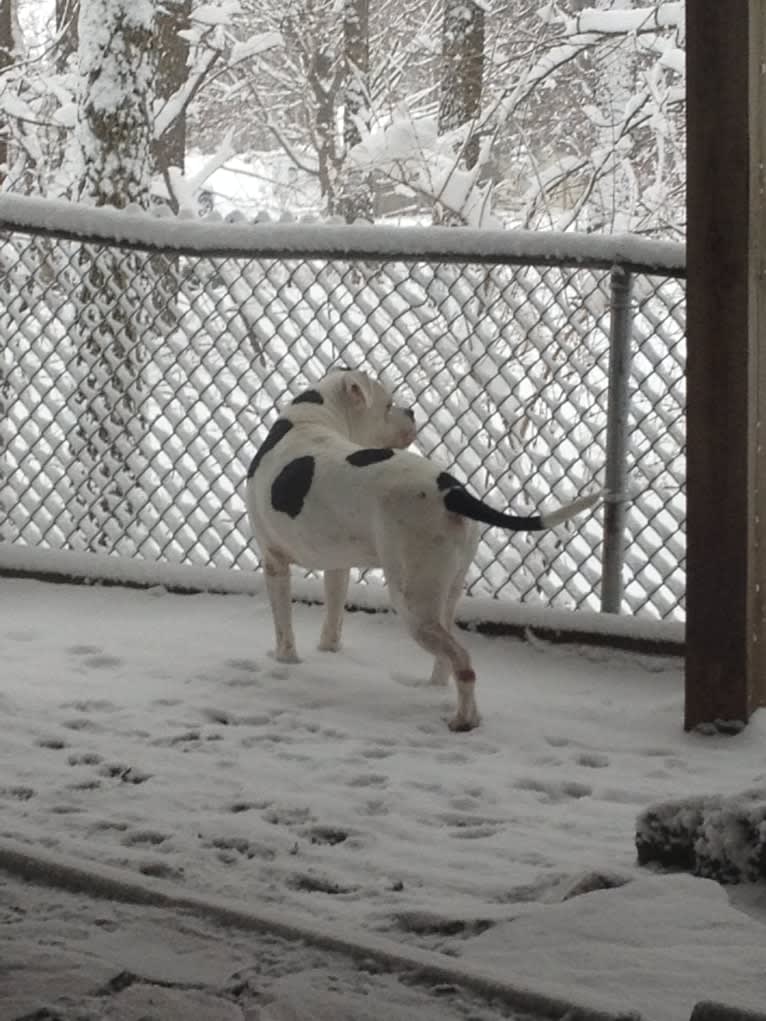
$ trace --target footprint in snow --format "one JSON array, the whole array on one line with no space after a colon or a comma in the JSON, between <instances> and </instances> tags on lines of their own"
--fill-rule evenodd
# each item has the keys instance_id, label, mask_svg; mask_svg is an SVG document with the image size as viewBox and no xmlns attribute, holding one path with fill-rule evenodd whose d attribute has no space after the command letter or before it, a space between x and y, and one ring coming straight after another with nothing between
<instances>
[{"instance_id":1,"label":"footprint in snow","mask_svg":"<svg viewBox=\"0 0 766 1021\"><path fill-rule=\"evenodd\" d=\"M115 668L123 665L124 661L122 658L104 653L94 655L85 657L82 661L83 665L90 669Z\"/></svg>"},{"instance_id":2,"label":"footprint in snow","mask_svg":"<svg viewBox=\"0 0 766 1021\"><path fill-rule=\"evenodd\" d=\"M183 867L177 866L173 866L165 862L159 861L152 861L139 864L138 871L148 877L166 879L179 880L184 878L185 874Z\"/></svg>"},{"instance_id":3,"label":"footprint in snow","mask_svg":"<svg viewBox=\"0 0 766 1021\"><path fill-rule=\"evenodd\" d=\"M225 661L224 665L227 670L234 672L233 676L227 677L223 682L227 687L236 688L261 687L263 682L259 675L261 667L255 660L243 658L233 658Z\"/></svg>"},{"instance_id":4,"label":"footprint in snow","mask_svg":"<svg viewBox=\"0 0 766 1021\"><path fill-rule=\"evenodd\" d=\"M229 668L240 671L252 672L254 673L259 671L260 667L256 660L246 658L232 658L225 661L224 665Z\"/></svg>"},{"instance_id":5,"label":"footprint in snow","mask_svg":"<svg viewBox=\"0 0 766 1021\"><path fill-rule=\"evenodd\" d=\"M374 746L360 750L359 754L366 759L373 759L377 760L387 758L393 755L394 751L389 747L379 747Z\"/></svg>"},{"instance_id":6,"label":"footprint in snow","mask_svg":"<svg viewBox=\"0 0 766 1021\"><path fill-rule=\"evenodd\" d=\"M432 935L468 938L479 935L495 925L494 921L478 918L453 918L437 915L429 912L412 910L401 912L392 917L392 921L397 928L404 932L420 936Z\"/></svg>"},{"instance_id":7,"label":"footprint in snow","mask_svg":"<svg viewBox=\"0 0 766 1021\"><path fill-rule=\"evenodd\" d=\"M389 779L385 774L369 773L367 774L361 774L346 781L346 785L350 787L382 787L388 784Z\"/></svg>"},{"instance_id":8,"label":"footprint in snow","mask_svg":"<svg viewBox=\"0 0 766 1021\"><path fill-rule=\"evenodd\" d=\"M236 714L224 709L212 707L207 707L200 710L200 714L207 722L224 726L259 727L272 723L274 719L274 714L261 712L257 713Z\"/></svg>"},{"instance_id":9,"label":"footprint in snow","mask_svg":"<svg viewBox=\"0 0 766 1021\"><path fill-rule=\"evenodd\" d=\"M126 832L129 828L127 823L116 820L108 819L102 819L94 821L90 827L93 832L108 832L112 831L119 832Z\"/></svg>"},{"instance_id":10,"label":"footprint in snow","mask_svg":"<svg viewBox=\"0 0 766 1021\"><path fill-rule=\"evenodd\" d=\"M228 807L228 811L235 814L238 814L250 811L263 811L271 806L271 801L267 800L253 801L238 800L231 803Z\"/></svg>"},{"instance_id":11,"label":"footprint in snow","mask_svg":"<svg viewBox=\"0 0 766 1021\"><path fill-rule=\"evenodd\" d=\"M72 656L80 657L83 665L88 668L95 669L121 666L124 661L120 658L104 652L100 647L92 645L82 644L77 644L67 648L66 652Z\"/></svg>"},{"instance_id":12,"label":"footprint in snow","mask_svg":"<svg viewBox=\"0 0 766 1021\"><path fill-rule=\"evenodd\" d=\"M320 844L332 846L345 842L348 839L349 835L345 830L330 826L317 825L310 828L305 834L310 840L311 844Z\"/></svg>"},{"instance_id":13,"label":"footprint in snow","mask_svg":"<svg viewBox=\"0 0 766 1021\"><path fill-rule=\"evenodd\" d=\"M51 737L47 738L41 738L35 743L38 747L50 750L62 750L67 747L67 743L64 739L55 737Z\"/></svg>"},{"instance_id":14,"label":"footprint in snow","mask_svg":"<svg viewBox=\"0 0 766 1021\"><path fill-rule=\"evenodd\" d=\"M576 757L575 761L580 765L590 768L605 768L609 766L610 762L609 757L604 754L596 752L583 752Z\"/></svg>"},{"instance_id":15,"label":"footprint in snow","mask_svg":"<svg viewBox=\"0 0 766 1021\"><path fill-rule=\"evenodd\" d=\"M13 785L15 786L0 787L0 797L3 797L19 801L26 801L35 796L37 792L33 788L21 785Z\"/></svg>"},{"instance_id":16,"label":"footprint in snow","mask_svg":"<svg viewBox=\"0 0 766 1021\"><path fill-rule=\"evenodd\" d=\"M565 781L545 780L529 777L520 779L512 785L519 790L526 790L540 794L547 802L559 802L570 799L579 799L592 795L592 789L590 785L574 781Z\"/></svg>"},{"instance_id":17,"label":"footprint in snow","mask_svg":"<svg viewBox=\"0 0 766 1021\"><path fill-rule=\"evenodd\" d=\"M82 731L99 732L104 730L104 727L97 723L87 717L78 717L63 721L62 726L68 729L76 731Z\"/></svg>"},{"instance_id":18,"label":"footprint in snow","mask_svg":"<svg viewBox=\"0 0 766 1021\"><path fill-rule=\"evenodd\" d=\"M103 761L101 756L93 752L86 752L78 753L76 752L69 755L67 761L70 766L85 765L98 765Z\"/></svg>"},{"instance_id":19,"label":"footprint in snow","mask_svg":"<svg viewBox=\"0 0 766 1021\"><path fill-rule=\"evenodd\" d=\"M123 845L132 847L147 846L159 846L169 839L169 835L153 830L137 830L132 832L128 832L121 841Z\"/></svg>"},{"instance_id":20,"label":"footprint in snow","mask_svg":"<svg viewBox=\"0 0 766 1021\"><path fill-rule=\"evenodd\" d=\"M61 709L72 709L78 712L83 713L106 711L112 710L120 708L109 700L101 699L87 699L67 702L60 705Z\"/></svg>"},{"instance_id":21,"label":"footprint in snow","mask_svg":"<svg viewBox=\"0 0 766 1021\"><path fill-rule=\"evenodd\" d=\"M450 798L449 803L450 808L460 812L469 812L477 807L478 800L475 796L467 795L460 795Z\"/></svg>"},{"instance_id":22,"label":"footprint in snow","mask_svg":"<svg viewBox=\"0 0 766 1021\"><path fill-rule=\"evenodd\" d=\"M67 785L67 789L74 791L91 791L99 789L101 786L101 781L96 779L89 780L77 781Z\"/></svg>"},{"instance_id":23,"label":"footprint in snow","mask_svg":"<svg viewBox=\"0 0 766 1021\"><path fill-rule=\"evenodd\" d=\"M286 807L272 806L262 813L265 821L273 825L291 826L298 825L304 825L314 821L309 809L300 807Z\"/></svg>"},{"instance_id":24,"label":"footprint in snow","mask_svg":"<svg viewBox=\"0 0 766 1021\"><path fill-rule=\"evenodd\" d=\"M191 747L196 747L202 745L201 731L192 729L171 735L152 739L150 743L154 746L161 747L172 747L179 748L183 751L187 751Z\"/></svg>"},{"instance_id":25,"label":"footprint in snow","mask_svg":"<svg viewBox=\"0 0 766 1021\"><path fill-rule=\"evenodd\" d=\"M316 892L331 895L340 895L354 892L357 888L343 885L329 878L308 873L306 874L297 874L288 878L285 883L293 890L312 893Z\"/></svg>"},{"instance_id":26,"label":"footprint in snow","mask_svg":"<svg viewBox=\"0 0 766 1021\"><path fill-rule=\"evenodd\" d=\"M558 748L568 747L572 743L571 739L565 736L555 735L546 735L544 739L551 747Z\"/></svg>"},{"instance_id":27,"label":"footprint in snow","mask_svg":"<svg viewBox=\"0 0 766 1021\"><path fill-rule=\"evenodd\" d=\"M255 735L247 736L242 738L240 743L243 748L255 747L266 744L281 745L289 745L295 743L296 739L286 734L278 732L260 732Z\"/></svg>"},{"instance_id":28,"label":"footprint in snow","mask_svg":"<svg viewBox=\"0 0 766 1021\"><path fill-rule=\"evenodd\" d=\"M107 778L117 779L124 783L135 785L142 784L151 778L151 774L146 773L141 770L123 763L105 763L99 770L100 774Z\"/></svg>"},{"instance_id":29,"label":"footprint in snow","mask_svg":"<svg viewBox=\"0 0 766 1021\"><path fill-rule=\"evenodd\" d=\"M226 710L213 708L205 708L200 711L200 714L207 722L227 726L237 722L235 717Z\"/></svg>"},{"instance_id":30,"label":"footprint in snow","mask_svg":"<svg viewBox=\"0 0 766 1021\"><path fill-rule=\"evenodd\" d=\"M256 843L244 837L236 836L216 837L202 844L205 849L217 851L216 857L225 864L234 864L242 859L251 860L256 858L269 861L273 860L275 856L275 851L267 846Z\"/></svg>"}]
</instances>

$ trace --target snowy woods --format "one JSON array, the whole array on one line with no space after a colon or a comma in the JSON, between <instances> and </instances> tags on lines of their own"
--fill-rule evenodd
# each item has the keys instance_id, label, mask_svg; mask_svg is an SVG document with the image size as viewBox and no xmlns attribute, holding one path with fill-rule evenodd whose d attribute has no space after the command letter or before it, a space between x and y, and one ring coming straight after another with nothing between
<instances>
[{"instance_id":1,"label":"snowy woods","mask_svg":"<svg viewBox=\"0 0 766 1021\"><path fill-rule=\"evenodd\" d=\"M441 222L634 231L675 238L683 231L683 3L627 0L475 0L286 0L177 0L124 3L119 0L0 0L0 154L4 189L116 205L166 200L172 208L216 202L212 171L237 156L256 190L269 186L274 204L352 219L410 212ZM194 153L196 170L184 176L186 155Z\"/></svg>"}]
</instances>

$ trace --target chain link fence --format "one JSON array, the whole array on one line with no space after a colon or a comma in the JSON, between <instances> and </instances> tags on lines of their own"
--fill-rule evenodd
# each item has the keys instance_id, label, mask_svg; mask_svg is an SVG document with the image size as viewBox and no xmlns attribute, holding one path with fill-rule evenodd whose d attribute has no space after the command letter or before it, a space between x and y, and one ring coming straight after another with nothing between
<instances>
[{"instance_id":1,"label":"chain link fence","mask_svg":"<svg viewBox=\"0 0 766 1021\"><path fill-rule=\"evenodd\" d=\"M414 407L420 428L417 446L490 502L519 513L569 500L595 482L603 486L608 456L622 488L596 513L544 534L484 532L468 592L567 608L601 608L605 513L617 510L617 610L682 620L685 579L684 419L685 311L682 259L675 270L631 258L626 330L615 331L612 309L618 258L538 251L494 255L486 237L472 254L416 257L417 236L404 230L399 254L395 232L369 228L231 227L184 223L184 245L172 237L177 224L145 217L147 241L105 241L109 229L90 211L98 229L52 230L44 216L20 229L0 214L0 541L36 547L97 551L121 557L253 570L259 561L249 536L243 497L247 465L283 405L337 364L364 367L396 391L397 402ZM363 230L370 252L341 257L328 241L340 231ZM624 408L615 407L614 352L622 350ZM230 253L219 242L227 230L249 238ZM622 422L625 443L610 446L608 423ZM374 232L387 243L374 255ZM379 572L370 571L362 579L378 585Z\"/></svg>"}]
</instances>

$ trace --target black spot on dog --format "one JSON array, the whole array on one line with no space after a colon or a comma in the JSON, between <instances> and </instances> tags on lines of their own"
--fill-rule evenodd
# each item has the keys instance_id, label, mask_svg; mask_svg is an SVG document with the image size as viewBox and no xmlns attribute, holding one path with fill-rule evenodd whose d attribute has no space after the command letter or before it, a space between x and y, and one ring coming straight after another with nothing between
<instances>
[{"instance_id":1,"label":"black spot on dog","mask_svg":"<svg viewBox=\"0 0 766 1021\"><path fill-rule=\"evenodd\" d=\"M293 405L304 403L307 403L321 405L324 403L324 399L320 393L314 389L308 389L297 396L292 402Z\"/></svg>"},{"instance_id":2,"label":"black spot on dog","mask_svg":"<svg viewBox=\"0 0 766 1021\"><path fill-rule=\"evenodd\" d=\"M293 424L287 420L279 418L272 427L263 443L257 452L250 465L247 476L249 479L253 476L264 456L275 447L278 442L292 429Z\"/></svg>"},{"instance_id":3,"label":"black spot on dog","mask_svg":"<svg viewBox=\"0 0 766 1021\"><path fill-rule=\"evenodd\" d=\"M291 461L281 470L272 484L271 493L271 500L273 508L284 513L293 518L297 517L301 510L312 483L315 466L315 460L313 456L307 455Z\"/></svg>"},{"instance_id":4,"label":"black spot on dog","mask_svg":"<svg viewBox=\"0 0 766 1021\"><path fill-rule=\"evenodd\" d=\"M394 456L394 450L390 448L364 448L356 451L346 457L347 462L353 466L359 467L363 467L387 460Z\"/></svg>"},{"instance_id":5,"label":"black spot on dog","mask_svg":"<svg viewBox=\"0 0 766 1021\"><path fill-rule=\"evenodd\" d=\"M440 491L456 488L462 488L462 484L447 472L441 472L437 478L437 486Z\"/></svg>"}]
</instances>

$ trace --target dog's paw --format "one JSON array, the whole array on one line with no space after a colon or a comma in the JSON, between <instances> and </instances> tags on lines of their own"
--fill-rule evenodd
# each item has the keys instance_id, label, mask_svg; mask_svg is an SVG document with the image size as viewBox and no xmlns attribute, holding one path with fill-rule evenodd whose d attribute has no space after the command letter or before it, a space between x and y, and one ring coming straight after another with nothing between
<instances>
[{"instance_id":1,"label":"dog's paw","mask_svg":"<svg viewBox=\"0 0 766 1021\"><path fill-rule=\"evenodd\" d=\"M269 651L269 656L277 661L277 662L291 664L297 664L302 661L295 650L280 650L278 649Z\"/></svg>"},{"instance_id":2,"label":"dog's paw","mask_svg":"<svg viewBox=\"0 0 766 1021\"><path fill-rule=\"evenodd\" d=\"M467 718L458 715L448 721L448 726L451 731L455 733L467 732L478 727L480 723L480 717L477 713Z\"/></svg>"},{"instance_id":3,"label":"dog's paw","mask_svg":"<svg viewBox=\"0 0 766 1021\"><path fill-rule=\"evenodd\" d=\"M332 652L334 653L340 651L342 647L341 639L333 637L329 638L321 637L317 647L319 651L328 652Z\"/></svg>"}]
</instances>

